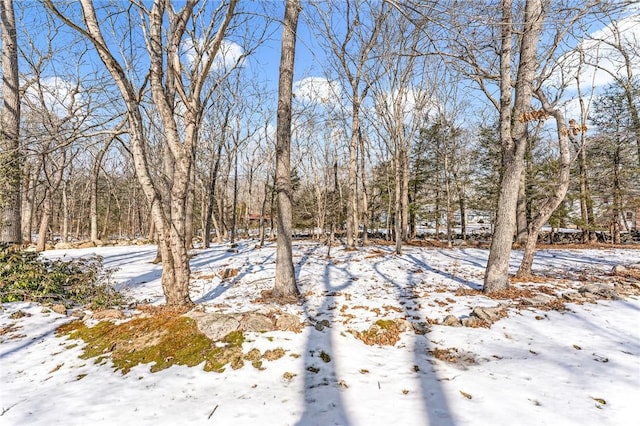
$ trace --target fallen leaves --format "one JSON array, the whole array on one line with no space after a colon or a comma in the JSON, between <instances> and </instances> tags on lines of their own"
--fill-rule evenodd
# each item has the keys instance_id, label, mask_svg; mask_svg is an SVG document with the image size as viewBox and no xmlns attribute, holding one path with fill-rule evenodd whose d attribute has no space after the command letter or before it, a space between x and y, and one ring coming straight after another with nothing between
<instances>
[{"instance_id":1,"label":"fallen leaves","mask_svg":"<svg viewBox=\"0 0 640 426\"><path fill-rule=\"evenodd\" d=\"M400 339L400 334L403 332L408 331L409 328L406 320L387 320L381 319L372 324L367 330L361 331L349 330L353 335L367 345L394 346Z\"/></svg>"},{"instance_id":2,"label":"fallen leaves","mask_svg":"<svg viewBox=\"0 0 640 426\"><path fill-rule=\"evenodd\" d=\"M430 354L437 359L452 364L457 364L468 365L477 364L476 355L471 352L466 351L453 347L448 348L435 348L429 351Z\"/></svg>"}]
</instances>

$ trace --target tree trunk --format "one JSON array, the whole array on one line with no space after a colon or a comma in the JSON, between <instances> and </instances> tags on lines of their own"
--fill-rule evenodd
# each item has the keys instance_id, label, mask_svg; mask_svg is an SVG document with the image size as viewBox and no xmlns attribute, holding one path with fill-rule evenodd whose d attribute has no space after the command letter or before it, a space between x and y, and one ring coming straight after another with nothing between
<instances>
[{"instance_id":1,"label":"tree trunk","mask_svg":"<svg viewBox=\"0 0 640 426\"><path fill-rule=\"evenodd\" d=\"M260 241L259 246L262 247L264 246L265 238L265 220L266 208L269 190L269 186L268 175L265 183L264 190L264 196L261 208L260 218L259 225L259 237Z\"/></svg>"},{"instance_id":2,"label":"tree trunk","mask_svg":"<svg viewBox=\"0 0 640 426\"><path fill-rule=\"evenodd\" d=\"M37 176L40 172L40 165L39 164L31 170L31 168L27 167L24 174L22 196L22 239L24 243L29 244L32 242L33 219L35 193L37 181Z\"/></svg>"},{"instance_id":3,"label":"tree trunk","mask_svg":"<svg viewBox=\"0 0 640 426\"><path fill-rule=\"evenodd\" d=\"M3 104L0 112L0 242L15 245L20 245L22 241L21 200L22 159L20 153L19 131L20 127L20 103L17 36L13 4L13 0L0 0L0 29L2 41L2 51L1 55L3 80L2 89Z\"/></svg>"},{"instance_id":4,"label":"tree trunk","mask_svg":"<svg viewBox=\"0 0 640 426\"><path fill-rule=\"evenodd\" d=\"M68 242L69 238L69 217L70 213L68 197L67 190L67 183L66 181L62 183L62 218L63 220L61 234L61 238L62 242Z\"/></svg>"},{"instance_id":5,"label":"tree trunk","mask_svg":"<svg viewBox=\"0 0 640 426\"><path fill-rule=\"evenodd\" d=\"M527 217L527 200L526 187L527 169L524 167L520 176L518 192L516 222L517 222L516 231L516 245L522 246L526 243L527 237L528 222Z\"/></svg>"},{"instance_id":6,"label":"tree trunk","mask_svg":"<svg viewBox=\"0 0 640 426\"><path fill-rule=\"evenodd\" d=\"M99 174L104 156L110 145L110 140L99 150L93 164L90 182L90 241L95 242L99 239L98 230L98 184Z\"/></svg>"},{"instance_id":7,"label":"tree trunk","mask_svg":"<svg viewBox=\"0 0 640 426\"><path fill-rule=\"evenodd\" d=\"M410 180L409 161L409 153L406 139L402 135L402 149L401 153L402 161L402 193L401 197L402 203L402 238L404 242L408 242L410 238L409 233L409 184Z\"/></svg>"},{"instance_id":8,"label":"tree trunk","mask_svg":"<svg viewBox=\"0 0 640 426\"><path fill-rule=\"evenodd\" d=\"M232 210L231 233L230 238L230 242L232 246L235 242L236 235L237 229L237 206L238 184L238 143L236 138L235 141L233 161L234 167L233 187Z\"/></svg>"},{"instance_id":9,"label":"tree trunk","mask_svg":"<svg viewBox=\"0 0 640 426\"><path fill-rule=\"evenodd\" d=\"M66 161L66 152L63 148L61 152L60 164L54 174L52 181L50 181L45 189L45 194L43 202L43 212L41 218L37 243L36 248L37 251L44 251L46 247L47 236L53 212L53 194L57 191L61 184L64 172L64 168Z\"/></svg>"},{"instance_id":10,"label":"tree trunk","mask_svg":"<svg viewBox=\"0 0 640 426\"><path fill-rule=\"evenodd\" d=\"M525 7L523 31L521 37L517 78L515 82L515 99L513 109L514 119L512 124L511 54L512 50L512 0L501 0L502 18L500 64L500 136L503 154L504 172L500 188L496 218L487 267L485 274L483 292L492 292L507 289L509 285L509 263L514 233L516 229L516 208L521 175L523 171L527 140L526 123L519 121L519 115L529 110L531 106L533 80L537 64L537 48L544 18L544 14L541 0L528 0Z\"/></svg>"},{"instance_id":11,"label":"tree trunk","mask_svg":"<svg viewBox=\"0 0 640 426\"><path fill-rule=\"evenodd\" d=\"M211 229L214 219L216 190L216 186L222 150L224 144L223 140L228 119L228 114L225 115L225 120L222 131L222 139L218 144L215 160L211 169L209 179L208 203L206 213L206 223L204 239L204 244L205 248L210 248L210 237ZM218 231L216 235L220 235Z\"/></svg>"},{"instance_id":12,"label":"tree trunk","mask_svg":"<svg viewBox=\"0 0 640 426\"><path fill-rule=\"evenodd\" d=\"M452 214L450 182L449 165L448 158L448 154L444 154L443 169L445 187L446 207L446 219L447 241L447 245L449 248L452 247Z\"/></svg>"},{"instance_id":13,"label":"tree trunk","mask_svg":"<svg viewBox=\"0 0 640 426\"><path fill-rule=\"evenodd\" d=\"M362 242L363 247L368 245L368 236L370 221L369 217L368 196L367 192L366 171L366 158L365 153L364 138L362 137L362 133L360 130L359 135L360 148L361 156L361 175L362 197L362 223L363 227Z\"/></svg>"},{"instance_id":14,"label":"tree trunk","mask_svg":"<svg viewBox=\"0 0 640 426\"><path fill-rule=\"evenodd\" d=\"M194 221L195 217L194 213L195 201L195 187L196 183L195 174L195 166L191 167L189 187L186 203L186 207L185 212L186 216L185 233L185 242L187 249L193 249L194 227ZM195 155L191 162L195 165Z\"/></svg>"},{"instance_id":15,"label":"tree trunk","mask_svg":"<svg viewBox=\"0 0 640 426\"><path fill-rule=\"evenodd\" d=\"M45 189L45 196L42 204L43 208L41 216L38 234L38 239L36 245L36 251L40 252L46 250L46 245L50 220L52 215L53 209L53 205L52 197L50 189Z\"/></svg>"},{"instance_id":16,"label":"tree trunk","mask_svg":"<svg viewBox=\"0 0 640 426\"><path fill-rule=\"evenodd\" d=\"M582 243L592 243L597 241L597 237L594 231L595 229L595 219L593 209L593 201L590 192L587 171L587 158L584 146L579 152L578 161L580 185L580 204L582 228Z\"/></svg>"},{"instance_id":17,"label":"tree trunk","mask_svg":"<svg viewBox=\"0 0 640 426\"><path fill-rule=\"evenodd\" d=\"M276 184L278 211L278 225L275 284L273 290L273 296L278 299L289 300L298 296L299 292L296 284L292 253L292 195L290 162L291 142L291 117L293 73L294 69L296 35L298 18L301 7L299 0L286 0L285 17L284 17L280 65L277 122L276 163Z\"/></svg>"},{"instance_id":18,"label":"tree trunk","mask_svg":"<svg viewBox=\"0 0 640 426\"><path fill-rule=\"evenodd\" d=\"M613 191L613 205L611 223L612 244L620 244L621 240L620 231L621 231L620 222L620 217L622 213L622 189L620 172L621 174L621 149L620 142L619 140L613 157L613 170L614 174Z\"/></svg>"},{"instance_id":19,"label":"tree trunk","mask_svg":"<svg viewBox=\"0 0 640 426\"><path fill-rule=\"evenodd\" d=\"M439 241L440 227L440 221L441 199L441 193L439 185L435 190L436 191L435 198L435 206L434 219L435 235L435 239ZM438 179L439 182L439 176Z\"/></svg>"},{"instance_id":20,"label":"tree trunk","mask_svg":"<svg viewBox=\"0 0 640 426\"><path fill-rule=\"evenodd\" d=\"M466 208L466 200L462 191L459 191L459 204L461 223L461 236L463 241L466 241L467 237L467 232L466 225L467 221Z\"/></svg>"},{"instance_id":21,"label":"tree trunk","mask_svg":"<svg viewBox=\"0 0 640 426\"><path fill-rule=\"evenodd\" d=\"M564 199L570 183L571 156L568 137L568 130L564 123L564 116L561 110L558 109L551 111L546 99L542 98L544 108L553 115L556 121L560 160L560 168L558 178L558 184L554 192L551 197L544 201L537 214L528 226L528 233L522 261L518 270L516 276L521 277L527 277L531 276L532 267L538 236L541 229ZM539 93L539 97L543 96Z\"/></svg>"},{"instance_id":22,"label":"tree trunk","mask_svg":"<svg viewBox=\"0 0 640 426\"><path fill-rule=\"evenodd\" d=\"M354 97L352 109L352 132L350 140L349 149L348 182L347 208L346 239L346 248L352 250L356 248L358 229L358 218L357 205L358 201L357 186L357 162L358 140L358 133L360 129L359 110L360 106L356 97ZM353 92L357 91L357 87Z\"/></svg>"},{"instance_id":23,"label":"tree trunk","mask_svg":"<svg viewBox=\"0 0 640 426\"><path fill-rule=\"evenodd\" d=\"M394 163L395 179L395 187L394 196L395 202L394 225L395 251L397 255L402 255L402 181L402 174L399 147L397 147L398 141L396 141L396 149L394 155L395 159Z\"/></svg>"}]
</instances>

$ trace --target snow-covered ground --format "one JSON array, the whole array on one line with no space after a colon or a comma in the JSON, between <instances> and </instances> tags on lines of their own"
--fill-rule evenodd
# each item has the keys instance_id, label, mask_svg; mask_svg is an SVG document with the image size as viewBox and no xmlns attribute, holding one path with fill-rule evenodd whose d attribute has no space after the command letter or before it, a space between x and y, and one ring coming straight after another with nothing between
<instances>
[{"instance_id":1,"label":"snow-covered ground","mask_svg":"<svg viewBox=\"0 0 640 426\"><path fill-rule=\"evenodd\" d=\"M275 249L272 244L258 250L248 241L234 254L222 245L194 252L192 299L207 312L266 311L277 308L296 315L307 324L301 333L278 331L249 334L243 349L285 348L287 356L264 364L264 371L247 364L238 370L227 368L224 373L204 372L202 368L177 366L151 374L148 365L136 366L126 376L108 366L79 358L83 346L55 335L55 328L72 319L35 304L21 303L4 304L0 313L0 425L364 425L637 425L640 418L640 305L638 296L580 304L567 304L567 312L511 305L507 316L487 328L453 327L436 324L449 314L464 318L477 306L495 307L499 302L468 290L480 288L488 251L483 249L426 249L408 246L402 256L393 255L391 247L373 246L352 253L335 246L327 260L325 246L307 241L294 244L297 279L305 304L279 307L253 301L273 285ZM538 283L518 283L518 289L546 286L560 293L592 283L614 280L608 273L615 264L638 263L638 250L606 249L540 251L533 270L547 278ZM153 245L45 252L48 257L77 256L95 253L104 256L105 266L116 268L112 283L136 300L162 304L159 266L150 263L156 254ZM394 346L367 346L349 331L362 331L380 319L404 318L415 324L431 323L426 334L405 332ZM221 281L219 271L237 268L238 275ZM432 354L448 350L453 356L443 361ZM512 268L516 269L521 253L514 252Z\"/></svg>"}]
</instances>

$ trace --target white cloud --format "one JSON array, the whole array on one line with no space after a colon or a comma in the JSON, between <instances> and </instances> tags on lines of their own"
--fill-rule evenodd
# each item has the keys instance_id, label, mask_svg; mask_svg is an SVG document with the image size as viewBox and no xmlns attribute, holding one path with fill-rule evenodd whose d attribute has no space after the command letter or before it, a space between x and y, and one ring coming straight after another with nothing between
<instances>
[{"instance_id":1,"label":"white cloud","mask_svg":"<svg viewBox=\"0 0 640 426\"><path fill-rule=\"evenodd\" d=\"M41 80L39 89L35 84L28 87L25 93L25 99L27 108L38 109L44 107L60 118L76 113L80 106L81 98L80 91L70 82L62 78L53 76L55 77L46 77Z\"/></svg>"},{"instance_id":2,"label":"white cloud","mask_svg":"<svg viewBox=\"0 0 640 426\"><path fill-rule=\"evenodd\" d=\"M240 60L244 53L243 49L241 46L234 42L223 40L219 50L214 59L213 64L213 69L223 70L227 70L236 65L239 59L241 67L243 64L244 60Z\"/></svg>"},{"instance_id":3,"label":"white cloud","mask_svg":"<svg viewBox=\"0 0 640 426\"><path fill-rule=\"evenodd\" d=\"M299 100L304 102L327 103L331 104L335 103L341 98L342 92L342 85L337 81L332 81L322 77L308 77L301 80L294 82L293 87L294 96Z\"/></svg>"},{"instance_id":4,"label":"white cloud","mask_svg":"<svg viewBox=\"0 0 640 426\"><path fill-rule=\"evenodd\" d=\"M435 108L432 98L425 90L413 87L401 93L399 91L387 92L383 95L376 96L375 104L376 110L381 114L393 114L400 112L404 118L405 123L409 124L415 119L419 120L423 119L426 114ZM401 111L397 111L399 107Z\"/></svg>"},{"instance_id":5,"label":"white cloud","mask_svg":"<svg viewBox=\"0 0 640 426\"><path fill-rule=\"evenodd\" d=\"M589 38L581 43L576 50L570 52L561 59L561 66L568 89L577 89L576 79L580 62L580 52L582 52L585 63L580 70L580 84L584 92L611 84L614 80L612 73L617 76L626 77L625 62L623 57L619 51L610 45L617 43L616 32L620 35L619 41L631 56L632 71L635 76L640 75L640 19L640 15L634 14L607 26L591 34ZM557 72L549 81L554 87L560 85L562 77Z\"/></svg>"},{"instance_id":6,"label":"white cloud","mask_svg":"<svg viewBox=\"0 0 640 426\"><path fill-rule=\"evenodd\" d=\"M223 40L219 49L213 61L212 70L223 71L228 70L237 64L242 67L244 63L244 58L242 58L244 51L242 47L236 43L228 40ZM192 66L196 60L199 54L202 54L202 40L197 40L200 44L196 50L193 40L188 39L183 44L183 54L189 66ZM204 55L205 59L208 55Z\"/></svg>"}]
</instances>

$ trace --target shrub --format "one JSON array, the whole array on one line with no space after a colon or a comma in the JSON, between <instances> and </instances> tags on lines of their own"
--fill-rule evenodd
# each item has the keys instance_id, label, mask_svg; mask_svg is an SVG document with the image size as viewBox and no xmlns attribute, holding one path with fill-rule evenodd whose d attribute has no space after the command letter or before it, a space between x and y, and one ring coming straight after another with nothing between
<instances>
[{"instance_id":1,"label":"shrub","mask_svg":"<svg viewBox=\"0 0 640 426\"><path fill-rule=\"evenodd\" d=\"M101 256L96 256L66 260L51 260L40 257L38 253L26 251L11 250L5 247L0 247L0 302L29 301L55 303L61 303L69 307L73 305L82 305L92 309L120 305L126 301L109 283L113 270L104 270Z\"/></svg>"}]
</instances>

